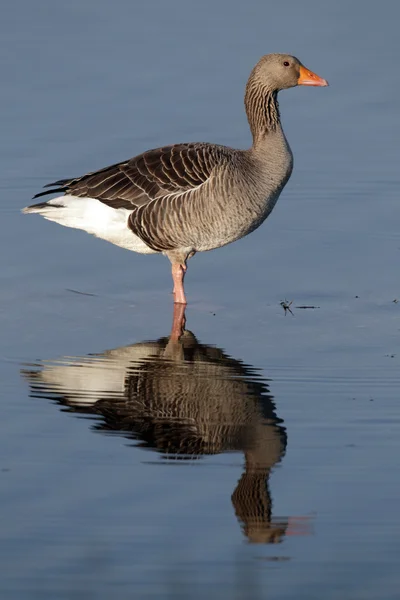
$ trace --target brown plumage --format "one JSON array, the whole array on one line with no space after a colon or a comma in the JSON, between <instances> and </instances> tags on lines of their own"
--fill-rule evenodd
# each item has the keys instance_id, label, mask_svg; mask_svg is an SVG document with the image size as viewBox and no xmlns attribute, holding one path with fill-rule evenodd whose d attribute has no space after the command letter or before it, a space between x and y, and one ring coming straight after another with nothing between
<instances>
[{"instance_id":1,"label":"brown plumage","mask_svg":"<svg viewBox=\"0 0 400 600\"><path fill-rule=\"evenodd\" d=\"M186 303L183 287L187 259L197 252L210 250L230 243L246 235L258 227L269 215L292 172L292 154L281 126L277 95L279 90L299 85L326 86L327 82L305 68L296 57L279 54L263 56L252 71L246 86L245 107L254 142L249 150L239 150L213 144L201 143L178 144L148 151L131 159L77 178L61 180L49 185L54 189L39 193L36 197L58 192L65 195L25 208L24 212L37 212L46 218L67 226L79 228L128 249L144 253L160 252L166 254L172 262L175 302Z\"/></svg>"}]
</instances>

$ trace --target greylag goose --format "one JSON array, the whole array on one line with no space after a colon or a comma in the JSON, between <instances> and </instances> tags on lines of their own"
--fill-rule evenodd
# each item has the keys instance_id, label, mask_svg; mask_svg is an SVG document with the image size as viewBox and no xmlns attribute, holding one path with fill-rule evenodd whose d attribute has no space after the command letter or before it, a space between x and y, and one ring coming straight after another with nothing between
<instances>
[{"instance_id":1,"label":"greylag goose","mask_svg":"<svg viewBox=\"0 0 400 600\"><path fill-rule=\"evenodd\" d=\"M45 218L69 227L81 229L124 248L144 254L163 253L169 258L172 264L174 302L186 304L183 282L187 267L187 260L196 253L221 247L243 237L256 229L268 217L291 174L293 163L292 153L281 126L277 95L280 90L300 85L313 86L327 86L328 82L305 68L297 58L283 54L270 54L262 57L253 69L247 83L245 95L245 107L253 139L251 149L243 150L207 143L182 143L147 151L131 159L76 178L62 179L46 186L54 188L37 194L34 199L52 193L64 194L50 200L26 207L23 212L40 214Z\"/></svg>"},{"instance_id":2,"label":"greylag goose","mask_svg":"<svg viewBox=\"0 0 400 600\"><path fill-rule=\"evenodd\" d=\"M182 329L179 339L172 335L83 357L71 358L45 362L22 372L30 385L32 397L52 399L73 413L97 415L94 431L114 432L137 442L139 446L155 450L168 459L199 459L204 456L234 451L245 453L245 469L231 497L234 510L248 540L252 542L270 543L280 541L285 535L298 532L300 523L297 518L272 517L272 501L268 481L273 468L284 457L287 441L286 430L281 419L277 417L275 404L267 383L254 368L227 355L222 349L200 343L192 332ZM184 321L184 306L175 304L173 333L177 323Z\"/></svg>"}]
</instances>

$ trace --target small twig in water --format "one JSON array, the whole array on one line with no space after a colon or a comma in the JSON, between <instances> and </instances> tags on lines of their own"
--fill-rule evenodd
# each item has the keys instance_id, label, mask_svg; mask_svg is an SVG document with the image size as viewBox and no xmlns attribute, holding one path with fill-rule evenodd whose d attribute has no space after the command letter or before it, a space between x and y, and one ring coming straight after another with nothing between
<instances>
[{"instance_id":1,"label":"small twig in water","mask_svg":"<svg viewBox=\"0 0 400 600\"><path fill-rule=\"evenodd\" d=\"M77 290L66 288L66 291L81 295L89 296L92 297L96 297L96 294L89 293L83 292Z\"/></svg>"},{"instance_id":2,"label":"small twig in water","mask_svg":"<svg viewBox=\"0 0 400 600\"><path fill-rule=\"evenodd\" d=\"M302 305L300 306L296 306L297 309L319 309L320 307L321 306L306 305Z\"/></svg>"}]
</instances>

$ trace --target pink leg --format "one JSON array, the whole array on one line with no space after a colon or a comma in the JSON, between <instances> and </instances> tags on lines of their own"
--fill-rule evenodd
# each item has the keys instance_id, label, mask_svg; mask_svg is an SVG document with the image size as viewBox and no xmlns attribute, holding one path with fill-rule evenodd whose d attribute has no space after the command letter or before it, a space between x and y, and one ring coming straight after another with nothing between
<instances>
[{"instance_id":1,"label":"pink leg","mask_svg":"<svg viewBox=\"0 0 400 600\"><path fill-rule=\"evenodd\" d=\"M174 341L178 341L183 334L186 320L185 315L186 305L181 303L175 303L174 306L173 320L170 337L170 340Z\"/></svg>"},{"instance_id":2,"label":"pink leg","mask_svg":"<svg viewBox=\"0 0 400 600\"><path fill-rule=\"evenodd\" d=\"M186 270L186 265L178 263L172 263L172 276L174 284L173 292L174 296L174 302L178 304L187 304L187 303L184 291L184 287L183 283Z\"/></svg>"}]
</instances>

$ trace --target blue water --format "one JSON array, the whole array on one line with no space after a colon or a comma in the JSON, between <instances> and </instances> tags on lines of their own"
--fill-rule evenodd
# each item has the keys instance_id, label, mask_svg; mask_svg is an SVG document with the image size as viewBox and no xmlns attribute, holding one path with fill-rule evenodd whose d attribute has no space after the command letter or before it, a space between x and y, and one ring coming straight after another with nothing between
<instances>
[{"instance_id":1,"label":"blue water","mask_svg":"<svg viewBox=\"0 0 400 600\"><path fill-rule=\"evenodd\" d=\"M398 459L400 448L399 370L400 292L398 278L400 235L398 152L400 85L397 70L399 8L397 2L288 2L274 5L260 0L189 3L178 0L162 2L18 0L4 5L0 25L1 110L0 361L1 398L0 475L0 592L6 599L85 598L162 598L397 599L399 586ZM193 335L191 346L167 345L172 313L170 270L166 258L135 255L79 232L19 212L46 183L106 166L152 147L180 141L211 141L244 148L251 143L241 98L249 71L261 55L269 52L289 52L331 83L329 89L293 89L279 95L283 124L295 157L295 171L269 220L250 237L214 252L196 256L189 264L187 328ZM281 307L283 300L291 303L292 315Z\"/></svg>"}]
</instances>

